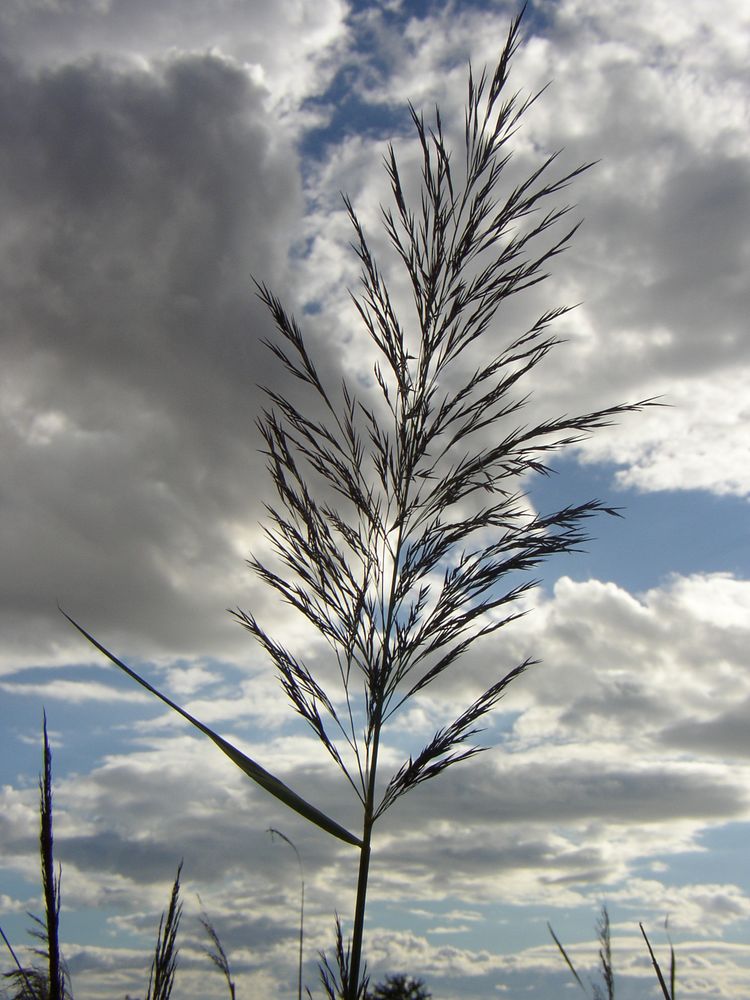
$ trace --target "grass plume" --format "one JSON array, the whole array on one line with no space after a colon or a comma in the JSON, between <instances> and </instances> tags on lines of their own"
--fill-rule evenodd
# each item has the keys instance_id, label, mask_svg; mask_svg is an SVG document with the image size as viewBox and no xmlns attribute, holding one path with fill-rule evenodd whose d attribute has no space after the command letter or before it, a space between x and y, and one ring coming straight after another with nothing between
<instances>
[{"instance_id":1,"label":"grass plume","mask_svg":"<svg viewBox=\"0 0 750 1000\"><path fill-rule=\"evenodd\" d=\"M597 920L596 929L599 946L598 955L600 973L603 985L591 981L591 994L592 1000L615 1000L615 983L611 944L611 931L609 915L607 907L603 905ZM546 926L574 979L584 994L588 996L588 992L571 958L549 923Z\"/></svg>"},{"instance_id":2,"label":"grass plume","mask_svg":"<svg viewBox=\"0 0 750 1000\"><path fill-rule=\"evenodd\" d=\"M166 913L161 915L157 936L157 941L150 971L146 1000L169 1000L173 988L177 964L178 951L176 939L182 912L182 905L179 900L180 880L183 863L179 864L171 893L169 905Z\"/></svg>"},{"instance_id":3,"label":"grass plume","mask_svg":"<svg viewBox=\"0 0 750 1000\"><path fill-rule=\"evenodd\" d=\"M212 740L249 778L310 821L356 849L356 895L350 945L345 946L337 920L336 958L320 967L325 990L355 1000L365 993L363 943L372 847L376 824L406 793L483 751L477 740L486 718L532 660L502 666L481 694L456 712L389 774L382 774L381 747L401 708L460 665L475 647L523 614L518 603L536 582L530 575L549 557L578 550L588 538L584 525L597 513L617 513L596 498L543 513L531 511L523 490L529 473L547 474L550 457L650 402L623 404L578 414L525 421L525 379L560 345L551 325L570 310L565 306L547 307L521 332L495 328L504 304L544 282L554 259L566 250L578 228L560 195L592 165L559 171L557 152L542 159L520 182L507 181L514 135L540 92L523 99L509 89L510 66L521 42L522 12L512 20L494 72L469 73L462 149L451 149L438 108L431 124L410 105L420 166L413 200L392 145L384 155L392 202L381 217L393 261L403 272L413 303L404 314L350 199L344 199L361 268L360 287L351 297L364 339L377 353L370 393L358 393L344 380L334 390L322 376L295 319L264 282L256 287L277 328L267 346L301 393L299 405L289 393L264 386L266 404L258 421L275 499L267 505L266 536L273 554L266 560L252 554L248 565L282 602L294 609L327 645L334 681L320 677L249 611L232 612L265 651L294 710L306 721L362 808L360 833L349 831L152 686L72 619L74 626L115 664Z\"/></svg>"},{"instance_id":4,"label":"grass plume","mask_svg":"<svg viewBox=\"0 0 750 1000\"><path fill-rule=\"evenodd\" d=\"M200 918L201 923L212 942L212 948L206 950L207 955L226 980L230 995L230 1000L235 1000L235 985L228 957L216 930L206 913L203 913Z\"/></svg>"}]
</instances>

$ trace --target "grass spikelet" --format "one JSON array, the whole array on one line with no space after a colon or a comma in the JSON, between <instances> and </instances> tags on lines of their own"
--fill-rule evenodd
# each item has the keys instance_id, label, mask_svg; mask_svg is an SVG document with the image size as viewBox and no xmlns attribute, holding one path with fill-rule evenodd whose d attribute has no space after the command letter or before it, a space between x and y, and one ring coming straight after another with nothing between
<instances>
[{"instance_id":1,"label":"grass spikelet","mask_svg":"<svg viewBox=\"0 0 750 1000\"><path fill-rule=\"evenodd\" d=\"M150 972L146 1000L169 1000L173 988L177 965L178 949L176 943L176 937L182 913L182 905L179 900L180 879L183 863L180 862L171 893L170 901L166 916L163 913L160 919L155 950Z\"/></svg>"}]
</instances>

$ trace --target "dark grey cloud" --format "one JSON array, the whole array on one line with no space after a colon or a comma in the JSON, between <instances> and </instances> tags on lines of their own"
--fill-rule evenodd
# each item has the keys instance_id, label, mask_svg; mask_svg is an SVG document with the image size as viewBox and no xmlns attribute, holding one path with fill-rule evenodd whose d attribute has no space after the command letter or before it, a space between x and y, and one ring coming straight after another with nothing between
<instances>
[{"instance_id":1,"label":"dark grey cloud","mask_svg":"<svg viewBox=\"0 0 750 1000\"><path fill-rule=\"evenodd\" d=\"M66 866L73 863L80 871L120 873L132 872L136 882L153 883L164 878L176 864L174 845L148 836L135 840L125 838L116 830L104 830L88 836L76 836L58 839L58 852L65 856ZM144 828L148 830L148 817L144 817Z\"/></svg>"},{"instance_id":2,"label":"dark grey cloud","mask_svg":"<svg viewBox=\"0 0 750 1000\"><path fill-rule=\"evenodd\" d=\"M238 581L243 558L232 546L230 523L254 526L259 499L254 488L262 463L257 454L255 383L263 380L269 357L259 340L270 331L269 321L253 294L251 275L272 280L285 274L285 247L302 205L295 153L263 108L263 93L237 64L216 56L175 56L145 70L116 70L94 59L29 76L5 60L0 93L0 207L7 224L1 254L4 485L2 491L3 602L18 646L28 643L29 624L50 615L56 598L104 625L127 600L130 621L139 620L171 643L194 649L195 633L185 632L185 606L206 601L220 638L223 608L238 594L221 579L228 569Z\"/></svg>"},{"instance_id":3,"label":"dark grey cloud","mask_svg":"<svg viewBox=\"0 0 750 1000\"><path fill-rule=\"evenodd\" d=\"M688 719L667 727L660 734L660 740L664 745L683 749L693 753L706 754L724 759L745 759L750 757L750 698L745 698L734 707L708 720L702 719Z\"/></svg>"},{"instance_id":4,"label":"dark grey cloud","mask_svg":"<svg viewBox=\"0 0 750 1000\"><path fill-rule=\"evenodd\" d=\"M531 874L543 884L574 885L579 889L604 883L613 874L610 860L600 846L588 845L562 853L550 837L537 827L515 827L512 833L502 832L499 827L475 826L470 836L461 836L458 829L449 834L433 833L428 854L424 841L420 837L406 838L402 844L392 842L376 855L379 870L399 871L404 893L408 897L408 885L419 885L422 892L439 898L447 892L460 892L460 885L487 883L524 871Z\"/></svg>"},{"instance_id":5,"label":"dark grey cloud","mask_svg":"<svg viewBox=\"0 0 750 1000\"><path fill-rule=\"evenodd\" d=\"M720 149L696 155L685 142L678 144L675 138L675 148L667 154L657 148L649 155L667 160L655 171L662 176L658 183L645 181L642 190L598 182L595 170L585 187L585 210L593 224L583 229L580 239L580 251L604 263L615 280L598 283L598 295L586 304L598 328L619 328L628 334L642 331L637 343L625 341L619 348L621 362L648 369L652 377L701 377L750 360L750 344L745 317L750 313L750 293L745 277L750 266L750 247L743 222L750 212L750 167L747 160ZM642 145L638 150L641 162L648 162L649 153ZM606 161L599 169L606 173Z\"/></svg>"},{"instance_id":6,"label":"dark grey cloud","mask_svg":"<svg viewBox=\"0 0 750 1000\"><path fill-rule=\"evenodd\" d=\"M577 760L534 762L512 754L507 760L501 751L493 751L488 757L497 761L496 768L487 763L455 768L441 778L440 789L418 790L405 798L389 820L396 826L413 824L420 810L428 806L437 820L470 815L472 824L491 823L498 826L534 823L582 824L592 820L613 824L659 824L671 819L728 819L741 816L747 807L746 794L741 781L717 780L715 774L685 765L626 767L600 762L596 768ZM554 747L550 747L549 756L554 757Z\"/></svg>"}]
</instances>

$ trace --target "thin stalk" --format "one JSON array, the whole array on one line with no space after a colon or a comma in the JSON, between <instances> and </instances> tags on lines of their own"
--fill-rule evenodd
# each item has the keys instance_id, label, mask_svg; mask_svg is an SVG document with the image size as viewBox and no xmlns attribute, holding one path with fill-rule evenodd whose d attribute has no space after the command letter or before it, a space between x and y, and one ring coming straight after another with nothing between
<instances>
[{"instance_id":1,"label":"thin stalk","mask_svg":"<svg viewBox=\"0 0 750 1000\"><path fill-rule=\"evenodd\" d=\"M51 754L48 738L45 712L43 724L44 751L43 756L43 774L40 780L40 814L41 818L40 845L42 876L46 914L46 935L49 969L49 1000L64 1000L64 983L61 964L59 943L60 875L55 878L53 852Z\"/></svg>"},{"instance_id":2,"label":"thin stalk","mask_svg":"<svg viewBox=\"0 0 750 1000\"><path fill-rule=\"evenodd\" d=\"M368 785L365 804L362 839L359 865L353 929L347 1000L357 1000L361 961L367 890L368 886L372 835L375 817L375 788L382 716L382 706L379 702L376 711L377 716L373 729L373 738Z\"/></svg>"},{"instance_id":3,"label":"thin stalk","mask_svg":"<svg viewBox=\"0 0 750 1000\"><path fill-rule=\"evenodd\" d=\"M548 930L571 973L585 995L587 995L586 989L571 959L563 945L555 933L550 923L547 922Z\"/></svg>"},{"instance_id":4,"label":"thin stalk","mask_svg":"<svg viewBox=\"0 0 750 1000\"><path fill-rule=\"evenodd\" d=\"M300 884L301 888L300 899L299 951L298 960L298 1000L302 1000L303 945L304 943L304 913L305 889L304 872L301 857L298 850L293 841L280 831L274 828L269 828L268 831L272 838L276 835L289 845L294 851L298 861L300 876Z\"/></svg>"},{"instance_id":5,"label":"thin stalk","mask_svg":"<svg viewBox=\"0 0 750 1000\"><path fill-rule=\"evenodd\" d=\"M362 842L358 875L348 990L349 994L348 1000L357 1000L364 929L364 924L371 852L372 830L376 816L375 805L376 778L381 730L383 722L383 702L391 659L390 646L394 620L394 598L398 582L399 564L403 542L403 518L401 514L406 505L411 465L402 479L405 487L400 491L401 497L399 524L391 572L390 591L387 603L387 617L384 633L382 661L380 679L380 689L377 694L372 725L372 749L364 812Z\"/></svg>"},{"instance_id":6,"label":"thin stalk","mask_svg":"<svg viewBox=\"0 0 750 1000\"><path fill-rule=\"evenodd\" d=\"M676 979L676 962L674 946L668 930L668 923L669 917L667 916L664 924L670 948L670 990L671 1000L675 1000L676 996L676 987L675 983Z\"/></svg>"},{"instance_id":7,"label":"thin stalk","mask_svg":"<svg viewBox=\"0 0 750 1000\"><path fill-rule=\"evenodd\" d=\"M356 899L349 980L347 984L348 1000L357 1000L358 986L360 971L364 923L371 851L371 840L372 822L363 828L363 843L361 847Z\"/></svg>"},{"instance_id":8,"label":"thin stalk","mask_svg":"<svg viewBox=\"0 0 750 1000\"><path fill-rule=\"evenodd\" d=\"M670 993L663 976L661 969L653 951L652 947L641 922L639 924L640 929L646 943L655 972L665 1000L673 1000L673 996Z\"/></svg>"}]
</instances>

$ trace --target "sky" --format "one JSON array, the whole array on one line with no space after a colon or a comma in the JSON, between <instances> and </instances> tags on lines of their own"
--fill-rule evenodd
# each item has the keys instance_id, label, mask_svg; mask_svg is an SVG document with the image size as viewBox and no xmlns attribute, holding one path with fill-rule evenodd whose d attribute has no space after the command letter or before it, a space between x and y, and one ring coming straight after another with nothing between
<instances>
[{"instance_id":1,"label":"sky","mask_svg":"<svg viewBox=\"0 0 750 1000\"><path fill-rule=\"evenodd\" d=\"M225 609L251 609L316 665L326 651L251 573L244 560L263 547L264 504L273 498L256 422L265 402L259 384L294 392L263 342L274 329L252 281L266 282L297 317L315 361L333 388L345 377L367 398L373 352L347 292L358 287L358 266L340 192L356 206L408 323L414 318L379 225L378 206L390 198L382 156L393 141L404 175L418 179L418 152L406 107L440 108L446 135L460 159L468 68L494 67L516 7L511 3L386 0L7 0L0 7L0 428L3 468L0 491L0 925L25 956L29 911L41 913L36 841L42 712L46 710L53 752L56 855L62 866L62 941L76 997L143 996L156 927L180 859L185 903L176 996L218 998L227 987L206 956L200 911L210 915L233 965L239 998L294 997L300 868L289 846L266 831L276 827L298 848L305 879L305 980L315 994L317 951L331 946L336 911L350 928L357 853L290 812L238 772L215 747L107 663L60 615L57 603L162 690L349 828L358 829L357 801L287 700L263 652ZM422 977L437 1000L550 999L577 994L546 927L549 921L585 975L595 975L597 913L608 905L620 1000L658 995L637 923L643 922L661 959L675 942L679 996L696 1000L750 996L750 336L750 79L750 13L742 0L683 0L540 0L529 4L510 87L528 95L549 84L514 138L510 178L559 148L561 171L597 160L562 196L584 223L545 281L497 318L485 339L496 346L519 334L525 313L579 303L554 330L564 341L532 375L529 420L659 396L665 405L629 415L554 459L554 474L521 483L536 511L599 497L624 515L592 521L586 551L546 562L522 605L529 613L477 647L434 694L406 707L387 735L383 763L395 768L486 681L531 655L541 663L513 682L482 739L491 749L404 796L376 829L365 951L373 977L399 971Z\"/></svg>"}]
</instances>

